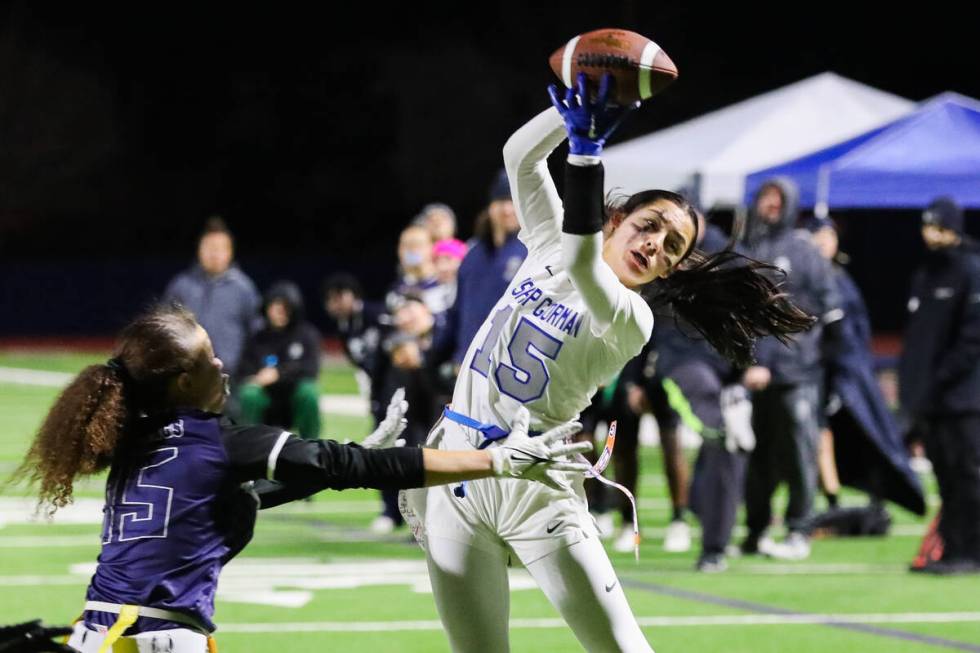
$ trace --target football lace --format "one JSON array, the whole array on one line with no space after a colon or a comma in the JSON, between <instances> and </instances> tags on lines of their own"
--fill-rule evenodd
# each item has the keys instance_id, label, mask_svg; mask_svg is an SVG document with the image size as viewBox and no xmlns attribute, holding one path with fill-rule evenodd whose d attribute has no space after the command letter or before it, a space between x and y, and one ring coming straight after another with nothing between
<instances>
[{"instance_id":1,"label":"football lace","mask_svg":"<svg viewBox=\"0 0 980 653\"><path fill-rule=\"evenodd\" d=\"M577 56L577 64L581 67L594 67L620 69L630 69L635 67L636 65L628 56L615 54L586 53L582 53Z\"/></svg>"}]
</instances>

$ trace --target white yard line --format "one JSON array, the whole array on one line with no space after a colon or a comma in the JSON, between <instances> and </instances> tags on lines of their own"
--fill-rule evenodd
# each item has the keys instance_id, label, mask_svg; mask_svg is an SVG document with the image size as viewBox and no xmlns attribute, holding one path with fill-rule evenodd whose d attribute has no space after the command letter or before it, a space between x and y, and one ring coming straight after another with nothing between
<instances>
[{"instance_id":1,"label":"white yard line","mask_svg":"<svg viewBox=\"0 0 980 653\"><path fill-rule=\"evenodd\" d=\"M877 624L884 623L971 623L980 622L980 612L942 612L936 613L815 614L811 615L714 615L658 617L637 617L640 626L655 627L786 625L805 625L839 623ZM344 632L413 631L443 631L443 626L439 620L416 620L412 621L336 622L252 623L235 623L221 622L220 633ZM559 618L523 619L515 617L509 621L511 629L567 629L567 623Z\"/></svg>"},{"instance_id":2,"label":"white yard line","mask_svg":"<svg viewBox=\"0 0 980 653\"><path fill-rule=\"evenodd\" d=\"M323 413L359 417L365 417L369 415L370 408L368 400L358 395L345 395L332 394L328 395L321 395L319 399L319 409Z\"/></svg>"},{"instance_id":3,"label":"white yard line","mask_svg":"<svg viewBox=\"0 0 980 653\"><path fill-rule=\"evenodd\" d=\"M0 383L9 383L14 384L58 388L65 386L76 375L68 373L46 371L24 368L0 367ZM320 396L319 403L321 412L351 416L369 416L369 403L367 399L355 394L347 395L332 394Z\"/></svg>"},{"instance_id":4,"label":"white yard line","mask_svg":"<svg viewBox=\"0 0 980 653\"><path fill-rule=\"evenodd\" d=\"M61 387L67 384L74 376L73 374L58 372L43 371L39 370L22 368L0 367L0 382L27 385L50 387Z\"/></svg>"}]
</instances>

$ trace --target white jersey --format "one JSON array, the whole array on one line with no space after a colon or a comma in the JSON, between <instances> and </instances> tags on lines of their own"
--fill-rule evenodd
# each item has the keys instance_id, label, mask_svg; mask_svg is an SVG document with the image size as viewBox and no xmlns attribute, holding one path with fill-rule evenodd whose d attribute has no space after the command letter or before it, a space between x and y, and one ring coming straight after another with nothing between
<instances>
[{"instance_id":1,"label":"white jersey","mask_svg":"<svg viewBox=\"0 0 980 653\"><path fill-rule=\"evenodd\" d=\"M517 131L504 147L504 158L521 230L519 236L528 249L528 256L472 342L463 361L452 400L452 409L479 421L508 429L517 406L524 404L531 414L531 429L544 430L575 418L589 403L598 386L612 378L632 358L638 354L652 333L653 315L644 298L622 285L601 258L602 234L578 236L561 233L562 205L547 167L547 156L566 136L558 111L548 108Z\"/></svg>"}]
</instances>

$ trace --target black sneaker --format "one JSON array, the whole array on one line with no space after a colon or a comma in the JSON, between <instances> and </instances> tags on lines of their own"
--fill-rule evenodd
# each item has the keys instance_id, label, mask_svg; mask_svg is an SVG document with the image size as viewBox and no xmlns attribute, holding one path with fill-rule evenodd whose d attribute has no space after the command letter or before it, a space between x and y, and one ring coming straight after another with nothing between
<instances>
[{"instance_id":1,"label":"black sneaker","mask_svg":"<svg viewBox=\"0 0 980 653\"><path fill-rule=\"evenodd\" d=\"M947 560L940 560L929 563L915 570L919 573L944 576L949 575L959 575L980 574L980 562L970 559L962 558Z\"/></svg>"}]
</instances>

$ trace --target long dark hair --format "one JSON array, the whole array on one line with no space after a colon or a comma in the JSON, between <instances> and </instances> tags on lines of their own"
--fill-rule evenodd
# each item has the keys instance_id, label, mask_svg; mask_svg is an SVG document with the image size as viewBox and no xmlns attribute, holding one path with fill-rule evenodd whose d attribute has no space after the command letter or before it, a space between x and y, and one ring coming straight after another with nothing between
<instances>
[{"instance_id":1,"label":"long dark hair","mask_svg":"<svg viewBox=\"0 0 980 653\"><path fill-rule=\"evenodd\" d=\"M779 268L742 255L729 248L710 255L696 249L699 226L698 216L692 205L679 194L663 190L651 190L638 193L618 203L607 201L607 215L627 215L640 208L662 199L673 203L689 216L694 226L694 237L670 276L651 285L645 294L654 306L669 305L677 318L693 327L721 354L738 367L746 367L754 363L753 350L757 338L771 335L786 343L790 335L810 328L817 320L796 306L774 280L784 273Z\"/></svg>"},{"instance_id":2,"label":"long dark hair","mask_svg":"<svg viewBox=\"0 0 980 653\"><path fill-rule=\"evenodd\" d=\"M48 412L23 462L14 473L14 481L26 477L29 483L39 485L39 505L51 512L72 502L73 480L79 476L97 473L109 466L123 439L127 424L136 417L165 409L167 384L173 376L194 366L193 337L197 324L191 312L176 306L160 306L153 308L130 323L122 332L113 356L107 363L91 365L82 370L63 391Z\"/></svg>"}]
</instances>

